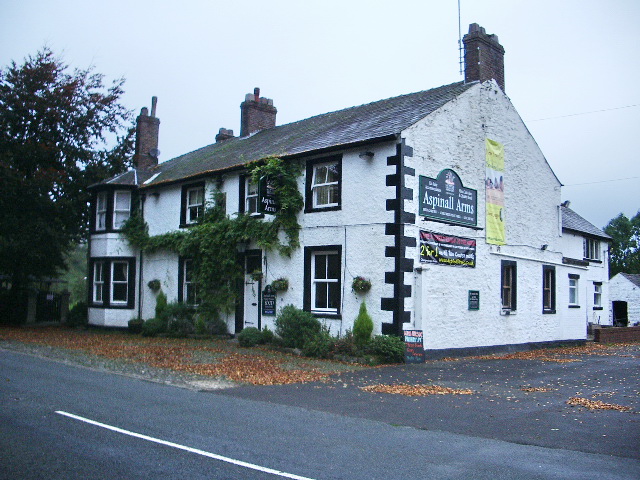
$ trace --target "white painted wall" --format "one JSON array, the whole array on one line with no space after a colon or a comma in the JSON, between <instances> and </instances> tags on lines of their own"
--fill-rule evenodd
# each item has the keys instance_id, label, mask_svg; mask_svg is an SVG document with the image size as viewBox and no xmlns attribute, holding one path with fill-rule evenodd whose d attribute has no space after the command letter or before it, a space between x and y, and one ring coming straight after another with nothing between
<instances>
[{"instance_id":1,"label":"white painted wall","mask_svg":"<svg viewBox=\"0 0 640 480\"><path fill-rule=\"evenodd\" d=\"M564 308L568 294L562 286L567 270L562 263L562 246L559 229L560 184L537 145L508 99L492 81L470 89L455 100L403 132L406 144L414 148L414 157L406 164L416 169L416 176L413 180L414 198L407 210L418 212L418 175L435 178L442 169L450 168L457 172L465 187L478 190L478 230L431 221L419 217L416 226L407 228L418 239L419 229L477 239L477 263L474 269L425 264L420 273L406 274L404 280L420 287L420 293L407 301L406 307L418 312L419 316L414 316L414 327L424 329L425 349L438 349L473 347L586 338L586 325L582 315ZM505 200L507 245L499 247L485 243L485 137L503 143L505 150ZM502 314L500 295L501 260L517 261L517 311L508 316ZM542 265L556 266L556 314L542 314ZM468 290L480 290L480 311L468 311ZM418 247L414 251L416 265L420 265ZM546 250L540 250L543 244L549 245Z\"/></svg>"},{"instance_id":2,"label":"white painted wall","mask_svg":"<svg viewBox=\"0 0 640 480\"><path fill-rule=\"evenodd\" d=\"M628 325L632 326L640 322L640 288L634 284L622 275L617 273L610 281L610 298L611 302L616 301L627 301Z\"/></svg>"}]
</instances>

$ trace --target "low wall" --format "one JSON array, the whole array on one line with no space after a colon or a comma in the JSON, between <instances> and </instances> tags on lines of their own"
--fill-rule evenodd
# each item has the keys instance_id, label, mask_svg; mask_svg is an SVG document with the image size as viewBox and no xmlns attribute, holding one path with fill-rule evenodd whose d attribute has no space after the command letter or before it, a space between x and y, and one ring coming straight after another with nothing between
<instances>
[{"instance_id":1,"label":"low wall","mask_svg":"<svg viewBox=\"0 0 640 480\"><path fill-rule=\"evenodd\" d=\"M598 328L594 329L594 341L602 343L611 343L634 342L640 341L640 327L610 327L608 328Z\"/></svg>"}]
</instances>

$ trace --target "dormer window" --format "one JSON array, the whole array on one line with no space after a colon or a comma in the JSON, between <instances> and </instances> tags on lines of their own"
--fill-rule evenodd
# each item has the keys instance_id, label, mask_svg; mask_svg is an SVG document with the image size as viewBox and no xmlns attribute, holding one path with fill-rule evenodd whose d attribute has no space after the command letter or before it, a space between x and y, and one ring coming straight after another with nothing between
<instances>
[{"instance_id":1,"label":"dormer window","mask_svg":"<svg viewBox=\"0 0 640 480\"><path fill-rule=\"evenodd\" d=\"M205 196L205 186L204 182L198 182L200 183L186 185L182 187L182 201L180 226L184 227L196 224L203 215L204 214Z\"/></svg>"}]
</instances>

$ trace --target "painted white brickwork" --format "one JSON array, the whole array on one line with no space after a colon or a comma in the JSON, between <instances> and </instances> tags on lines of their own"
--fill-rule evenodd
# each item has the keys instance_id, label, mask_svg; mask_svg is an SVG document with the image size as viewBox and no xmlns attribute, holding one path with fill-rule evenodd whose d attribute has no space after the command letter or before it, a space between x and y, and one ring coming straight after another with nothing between
<instances>
[{"instance_id":1,"label":"painted white brickwork","mask_svg":"<svg viewBox=\"0 0 640 480\"><path fill-rule=\"evenodd\" d=\"M640 288L621 274L617 274L610 280L611 301L619 301L627 303L627 311L628 325L633 326L640 323Z\"/></svg>"}]
</instances>

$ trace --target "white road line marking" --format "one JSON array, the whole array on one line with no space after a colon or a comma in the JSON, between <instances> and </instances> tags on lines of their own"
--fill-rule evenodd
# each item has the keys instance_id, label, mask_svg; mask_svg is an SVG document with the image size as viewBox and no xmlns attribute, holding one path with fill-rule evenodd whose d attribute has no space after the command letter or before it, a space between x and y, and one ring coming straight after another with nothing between
<instances>
[{"instance_id":1,"label":"white road line marking","mask_svg":"<svg viewBox=\"0 0 640 480\"><path fill-rule=\"evenodd\" d=\"M290 479L299 480L314 480L314 479L280 471L223 456L197 449L133 432L99 422L63 411L57 411L54 413L64 416L106 429L119 433L151 442L167 446L214 459L247 468Z\"/></svg>"}]
</instances>

